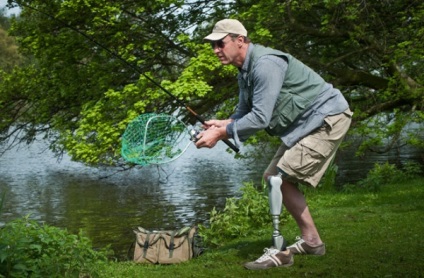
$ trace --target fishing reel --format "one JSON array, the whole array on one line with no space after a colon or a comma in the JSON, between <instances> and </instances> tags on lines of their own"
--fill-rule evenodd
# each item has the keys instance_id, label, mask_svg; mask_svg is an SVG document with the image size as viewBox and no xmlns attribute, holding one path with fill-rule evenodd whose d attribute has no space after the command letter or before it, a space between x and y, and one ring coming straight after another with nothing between
<instances>
[{"instance_id":1,"label":"fishing reel","mask_svg":"<svg viewBox=\"0 0 424 278\"><path fill-rule=\"evenodd\" d=\"M190 140L194 142L195 143L200 139L196 137L198 136L196 135L200 134L200 131L199 131L195 129L190 129L189 133L190 137Z\"/></svg>"}]
</instances>

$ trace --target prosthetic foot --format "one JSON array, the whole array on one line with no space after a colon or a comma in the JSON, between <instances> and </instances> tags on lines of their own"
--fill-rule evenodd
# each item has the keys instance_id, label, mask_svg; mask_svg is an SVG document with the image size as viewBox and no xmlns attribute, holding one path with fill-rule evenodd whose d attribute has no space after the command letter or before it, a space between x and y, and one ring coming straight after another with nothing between
<instances>
[{"instance_id":1,"label":"prosthetic foot","mask_svg":"<svg viewBox=\"0 0 424 278\"><path fill-rule=\"evenodd\" d=\"M280 220L279 220L282 209L282 204L283 198L281 190L281 186L283 181L282 179L282 175L281 173L275 176L270 176L268 179L269 193L268 191L269 197L270 213L271 213L274 231L272 237L274 247L280 250L286 250L286 243L284 239L279 230L279 226Z\"/></svg>"}]
</instances>

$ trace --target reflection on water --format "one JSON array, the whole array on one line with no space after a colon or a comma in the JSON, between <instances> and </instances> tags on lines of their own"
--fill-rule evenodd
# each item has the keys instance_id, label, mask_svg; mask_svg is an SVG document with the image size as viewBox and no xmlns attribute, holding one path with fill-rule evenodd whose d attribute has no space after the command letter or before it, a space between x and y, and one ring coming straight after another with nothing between
<instances>
[{"instance_id":1,"label":"reflection on water","mask_svg":"<svg viewBox=\"0 0 424 278\"><path fill-rule=\"evenodd\" d=\"M0 220L4 223L17 217L29 215L33 219L64 228L73 233L77 233L81 229L91 238L97 247L103 247L110 244L118 256L123 257L134 239L132 228L138 226L149 228L174 229L183 225L206 224L211 208L223 209L226 198L239 195L242 182L253 181L259 185L263 169L266 167L266 159L252 163L235 160L232 154L225 151L226 146L221 143L213 150L206 149L198 150L192 145L178 160L163 166L153 166L121 172L116 169L106 169L90 168L70 160L66 157L59 163L47 149L43 142L36 142L28 148L22 147L8 152L0 158L0 190L7 193ZM365 175L368 169L379 160L385 161L387 157L379 156L367 157L366 160L354 159L352 152L344 151L338 156L339 178L344 182L357 180Z\"/></svg>"},{"instance_id":2,"label":"reflection on water","mask_svg":"<svg viewBox=\"0 0 424 278\"><path fill-rule=\"evenodd\" d=\"M173 229L184 225L205 224L213 207L223 208L226 198L239 194L239 189L244 181L255 180L260 181L261 172L254 167L248 167L225 151L225 145L221 144L218 148L211 150L207 149L197 150L193 145L177 160L167 165L145 167L122 172L115 168L104 169L90 168L78 163L70 161L68 157L64 157L60 164L42 142L36 142L28 148L24 147L10 151L0 158L0 190L7 193L0 221L5 222L20 216L30 215L31 218L56 226L66 228L73 233L77 233L82 228L98 247L110 244L120 253L125 252L133 240L132 228L138 226L153 228Z\"/></svg>"}]
</instances>

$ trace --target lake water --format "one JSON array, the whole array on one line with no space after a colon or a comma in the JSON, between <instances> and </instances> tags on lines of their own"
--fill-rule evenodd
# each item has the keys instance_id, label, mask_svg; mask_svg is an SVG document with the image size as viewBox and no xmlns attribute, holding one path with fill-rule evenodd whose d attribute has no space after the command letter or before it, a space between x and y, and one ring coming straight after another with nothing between
<instances>
[{"instance_id":1,"label":"lake water","mask_svg":"<svg viewBox=\"0 0 424 278\"><path fill-rule=\"evenodd\" d=\"M97 247L103 247L110 244L119 258L125 258L126 253L134 239L132 228L139 226L152 229L173 229L186 225L207 224L212 208L222 209L227 198L238 196L243 182L253 181L259 186L263 170L267 164L267 159L257 160L253 163L234 159L233 154L225 152L226 146L221 142L213 149L197 149L192 145L177 161L161 166L152 166L124 171L117 168L93 168L71 161L66 155L60 162L55 159L43 141L37 141L29 147L24 146L10 150L0 157L0 190L7 193L0 220L1 224L17 217L26 216L47 224L67 229L70 233L78 233L81 228ZM354 157L352 151L344 151L339 153L337 160L339 166L338 181L344 183L361 179L375 162L386 161L388 155L374 155L360 159ZM414 153L406 152L404 159L414 156Z\"/></svg>"}]
</instances>

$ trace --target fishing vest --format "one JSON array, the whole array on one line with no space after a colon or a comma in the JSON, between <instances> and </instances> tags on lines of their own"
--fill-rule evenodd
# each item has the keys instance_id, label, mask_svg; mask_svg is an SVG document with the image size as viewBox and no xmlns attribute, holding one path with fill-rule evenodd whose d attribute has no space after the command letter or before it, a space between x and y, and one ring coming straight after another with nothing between
<instances>
[{"instance_id":1,"label":"fishing vest","mask_svg":"<svg viewBox=\"0 0 424 278\"><path fill-rule=\"evenodd\" d=\"M250 77L252 68L260 57L266 55L274 55L282 58L286 60L288 65L282 87L273 110L272 116L269 125L265 130L271 135L277 136L281 136L290 124L294 122L305 110L309 108L319 94L322 92L325 82L317 73L289 54L259 45L255 45L251 53L247 73L247 78L241 79L246 89L244 92L247 93L247 102L251 109L254 106L252 102L254 90L253 78Z\"/></svg>"}]
</instances>

